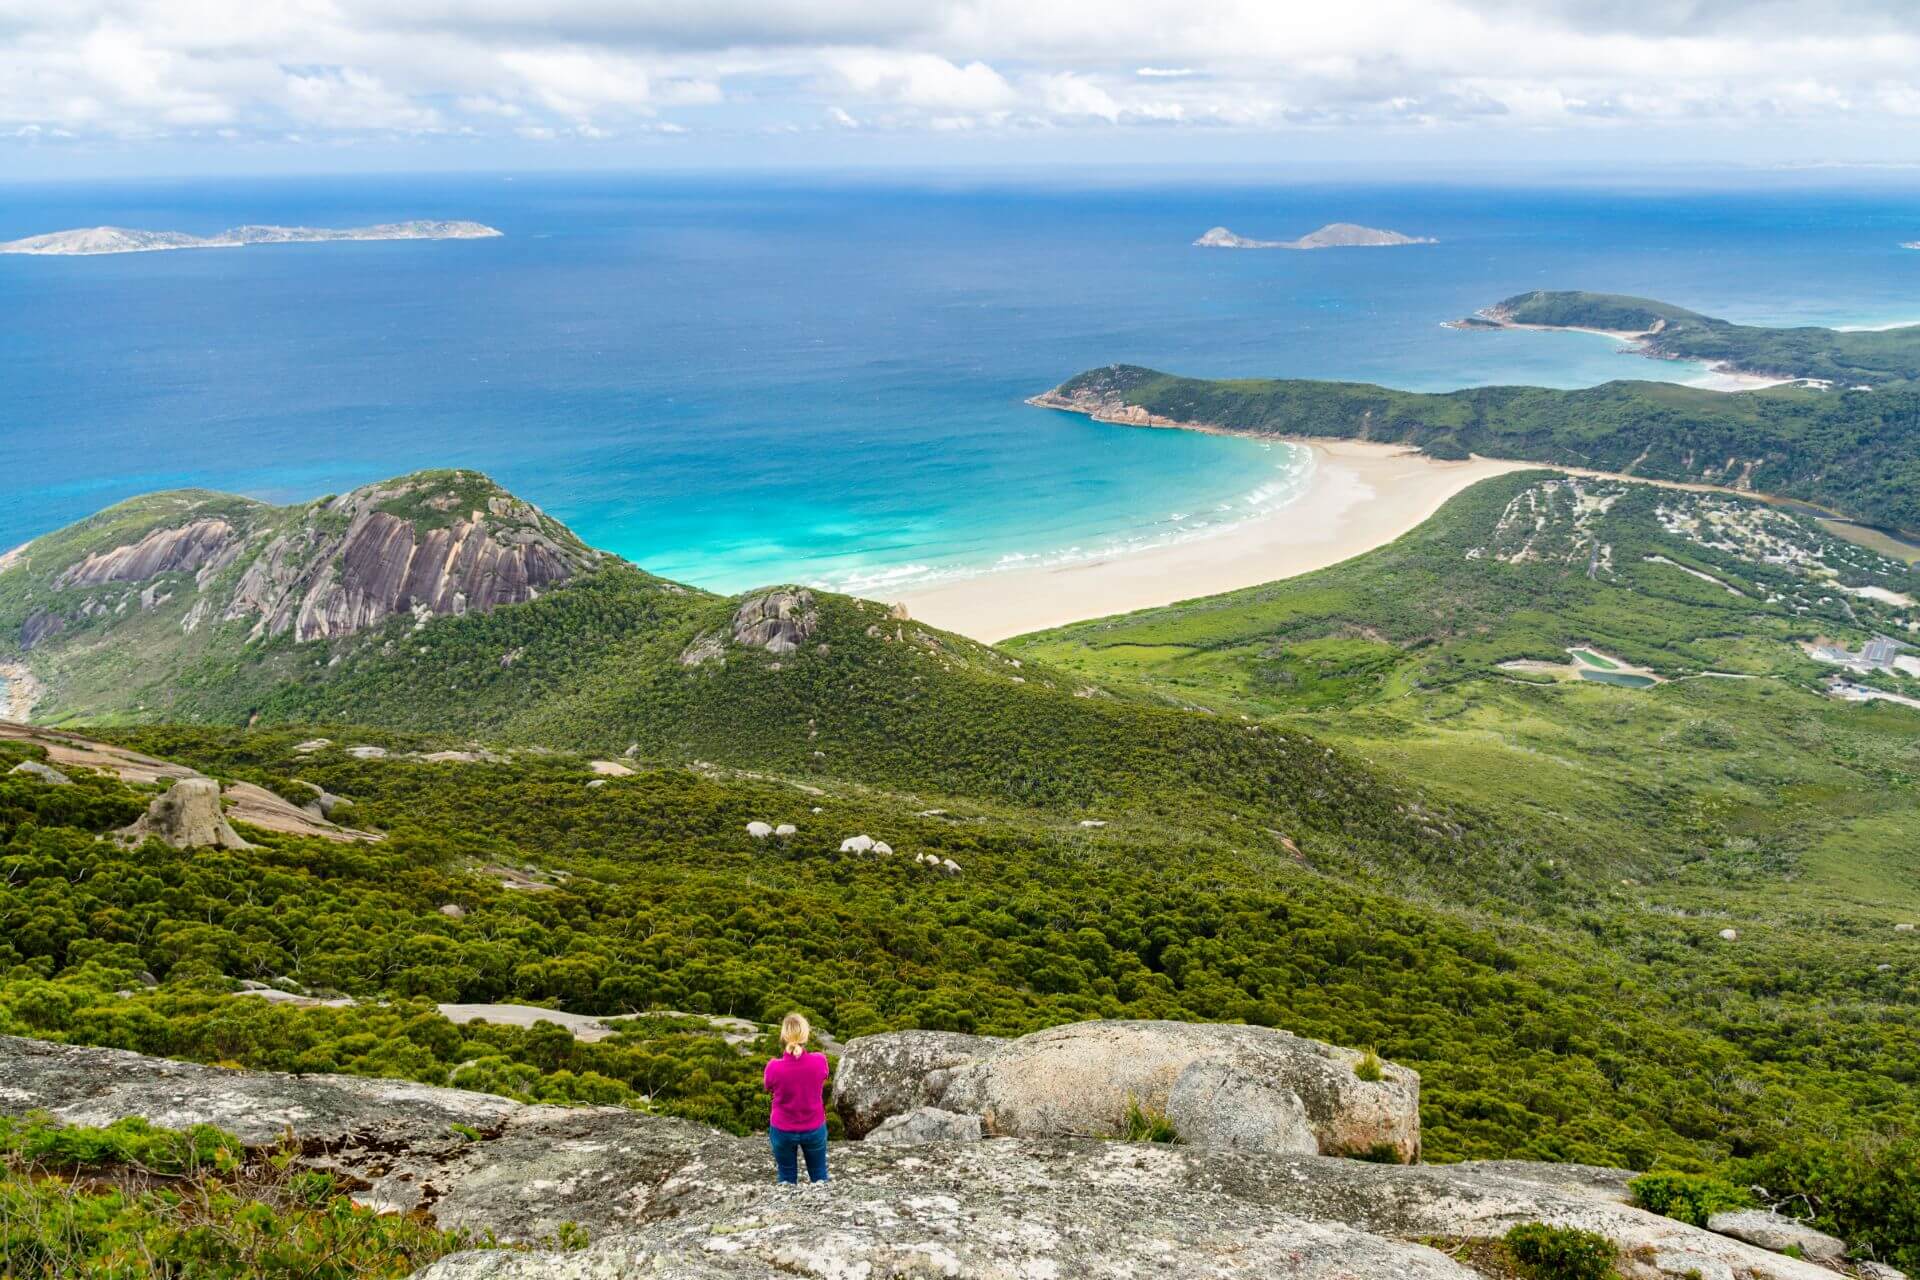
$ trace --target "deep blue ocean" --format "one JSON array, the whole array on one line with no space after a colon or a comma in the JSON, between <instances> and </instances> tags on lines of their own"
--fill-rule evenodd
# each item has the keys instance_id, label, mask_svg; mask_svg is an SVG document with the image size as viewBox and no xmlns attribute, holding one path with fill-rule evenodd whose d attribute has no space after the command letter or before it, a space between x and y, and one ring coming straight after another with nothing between
<instances>
[{"instance_id":1,"label":"deep blue ocean","mask_svg":"<svg viewBox=\"0 0 1920 1280\"><path fill-rule=\"evenodd\" d=\"M0 550L143 490L199 485L291 502L431 465L480 468L603 546L657 572L721 590L792 579L879 591L884 583L1176 537L1283 500L1302 481L1303 451L1236 440L1109 427L1021 402L1087 366L1129 361L1189 374L1363 379L1416 390L1505 381L1575 387L1621 377L1695 379L1701 370L1619 354L1610 340L1577 335L1456 333L1439 323L1528 288L1563 287L1645 294L1745 321L1859 324L1920 320L1920 254L1897 245L1920 236L1920 191L1730 193L1331 185L810 182L764 179L524 176L0 187L0 240L96 223L206 233L249 221L343 226L426 217L484 220L507 236L476 242L326 244L73 258L0 257ZM1189 247L1210 226L1283 239L1338 219L1438 237L1440 245L1387 250L1226 252Z\"/></svg>"}]
</instances>

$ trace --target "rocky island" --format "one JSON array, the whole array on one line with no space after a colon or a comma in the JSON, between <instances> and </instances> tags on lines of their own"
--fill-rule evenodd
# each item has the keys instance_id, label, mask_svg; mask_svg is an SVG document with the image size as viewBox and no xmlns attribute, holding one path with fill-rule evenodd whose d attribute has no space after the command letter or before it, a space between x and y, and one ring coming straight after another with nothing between
<instances>
[{"instance_id":1,"label":"rocky island","mask_svg":"<svg viewBox=\"0 0 1920 1280\"><path fill-rule=\"evenodd\" d=\"M504 235L498 229L473 221L415 220L348 229L263 225L239 226L205 237L172 231L154 231L106 226L66 230L0 243L0 253L52 256L86 256L179 249L233 248L252 245L349 241L481 239Z\"/></svg>"},{"instance_id":2,"label":"rocky island","mask_svg":"<svg viewBox=\"0 0 1920 1280\"><path fill-rule=\"evenodd\" d=\"M1350 223L1331 223L1295 240L1261 240L1241 236L1224 227L1216 226L1192 242L1197 247L1231 249L1282 249L1303 250L1360 247L1381 247L1438 243L1430 237L1412 237L1396 231L1372 228Z\"/></svg>"}]
</instances>

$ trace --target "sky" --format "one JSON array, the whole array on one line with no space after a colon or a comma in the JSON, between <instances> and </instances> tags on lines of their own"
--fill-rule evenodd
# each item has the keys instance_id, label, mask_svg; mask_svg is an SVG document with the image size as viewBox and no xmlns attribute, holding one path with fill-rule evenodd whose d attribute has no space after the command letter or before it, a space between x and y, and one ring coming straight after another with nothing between
<instances>
[{"instance_id":1,"label":"sky","mask_svg":"<svg viewBox=\"0 0 1920 1280\"><path fill-rule=\"evenodd\" d=\"M1734 165L1808 172L1855 166L1893 172L1920 165L1920 3L1910 0L949 0L0 0L0 180L176 174L557 168L1232 164L1471 169Z\"/></svg>"}]
</instances>

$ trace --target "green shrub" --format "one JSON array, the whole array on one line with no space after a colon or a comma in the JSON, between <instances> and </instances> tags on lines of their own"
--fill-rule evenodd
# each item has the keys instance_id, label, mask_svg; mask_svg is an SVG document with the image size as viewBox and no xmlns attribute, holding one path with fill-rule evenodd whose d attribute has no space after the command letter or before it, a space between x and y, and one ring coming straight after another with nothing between
<instances>
[{"instance_id":1,"label":"green shrub","mask_svg":"<svg viewBox=\"0 0 1920 1280\"><path fill-rule=\"evenodd\" d=\"M1709 1216L1714 1212L1750 1207L1753 1203L1750 1195L1723 1178L1706 1174L1694 1174L1671 1171L1657 1171L1641 1175L1628 1185L1637 1206L1694 1226L1704 1227Z\"/></svg>"},{"instance_id":2,"label":"green shrub","mask_svg":"<svg viewBox=\"0 0 1920 1280\"><path fill-rule=\"evenodd\" d=\"M1741 1162L1736 1168L1740 1178L1764 1189L1768 1200L1792 1200L1794 1209L1803 1204L1812 1210L1812 1226L1847 1240L1856 1251L1912 1273L1920 1270L1920 1134L1896 1138L1868 1137L1839 1142L1805 1142Z\"/></svg>"},{"instance_id":3,"label":"green shrub","mask_svg":"<svg viewBox=\"0 0 1920 1280\"><path fill-rule=\"evenodd\" d=\"M1596 1233L1535 1222L1515 1226L1503 1237L1507 1250L1522 1272L1535 1280L1608 1280L1615 1275L1616 1248L1610 1240Z\"/></svg>"},{"instance_id":4,"label":"green shrub","mask_svg":"<svg viewBox=\"0 0 1920 1280\"><path fill-rule=\"evenodd\" d=\"M67 1172L121 1165L156 1174L190 1176L205 1172L231 1172L243 1161L246 1150L238 1138L210 1125L196 1125L184 1131L157 1128L141 1117L124 1118L104 1127L68 1126L41 1112L18 1118L0 1116L0 1154L26 1164Z\"/></svg>"},{"instance_id":5,"label":"green shrub","mask_svg":"<svg viewBox=\"0 0 1920 1280\"><path fill-rule=\"evenodd\" d=\"M1144 1106L1135 1098L1129 1097L1126 1115L1126 1137L1128 1141L1140 1142L1175 1143L1179 1141L1178 1133L1164 1112Z\"/></svg>"},{"instance_id":6,"label":"green shrub","mask_svg":"<svg viewBox=\"0 0 1920 1280\"><path fill-rule=\"evenodd\" d=\"M1354 1068L1355 1074L1360 1080L1368 1082L1379 1082L1382 1078L1382 1062L1375 1048L1368 1047Z\"/></svg>"},{"instance_id":7,"label":"green shrub","mask_svg":"<svg viewBox=\"0 0 1920 1280\"><path fill-rule=\"evenodd\" d=\"M250 1155L237 1138L207 1125L181 1131L159 1128L136 1116L101 1128L62 1125L43 1114L0 1120L0 1275L21 1280L163 1276L191 1280L398 1280L447 1253L492 1241L436 1229L424 1217L378 1213L355 1205L333 1174L297 1168L298 1147Z\"/></svg>"}]
</instances>

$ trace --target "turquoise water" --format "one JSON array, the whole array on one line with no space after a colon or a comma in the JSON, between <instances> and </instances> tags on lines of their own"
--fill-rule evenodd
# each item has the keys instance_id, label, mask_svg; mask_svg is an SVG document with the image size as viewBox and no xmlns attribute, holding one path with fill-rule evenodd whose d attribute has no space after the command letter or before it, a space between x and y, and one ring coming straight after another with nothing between
<instances>
[{"instance_id":1,"label":"turquoise water","mask_svg":"<svg viewBox=\"0 0 1920 1280\"><path fill-rule=\"evenodd\" d=\"M1578 673L1582 679L1631 688L1645 688L1653 686L1657 681L1650 677L1617 671L1598 670L1582 668Z\"/></svg>"},{"instance_id":2,"label":"turquoise water","mask_svg":"<svg viewBox=\"0 0 1920 1280\"><path fill-rule=\"evenodd\" d=\"M352 225L419 217L475 218L502 228L505 239L470 242L313 245L73 259L0 258L0 548L144 490L195 484L292 501L430 465L479 467L603 545L659 572L722 590L792 579L865 589L1189 537L1286 501L1304 481L1305 456L1287 446L1108 426L1024 405L1023 399L1091 365L1130 361L1190 374L1347 377L1424 390L1500 381L1576 387L1619 377L1690 379L1697 369L1638 359L1593 336L1450 332L1438 324L1525 288L1576 287L1651 294L1744 320L1874 324L1920 318L1920 254L1895 247L1920 233L1920 204L1910 192L1713 194L1368 186L807 185L762 179L469 178L0 188L0 239L99 222L205 233L249 221ZM1441 237L1435 247L1314 253L1205 251L1187 242L1217 223L1251 235L1295 234L1338 219Z\"/></svg>"}]
</instances>

